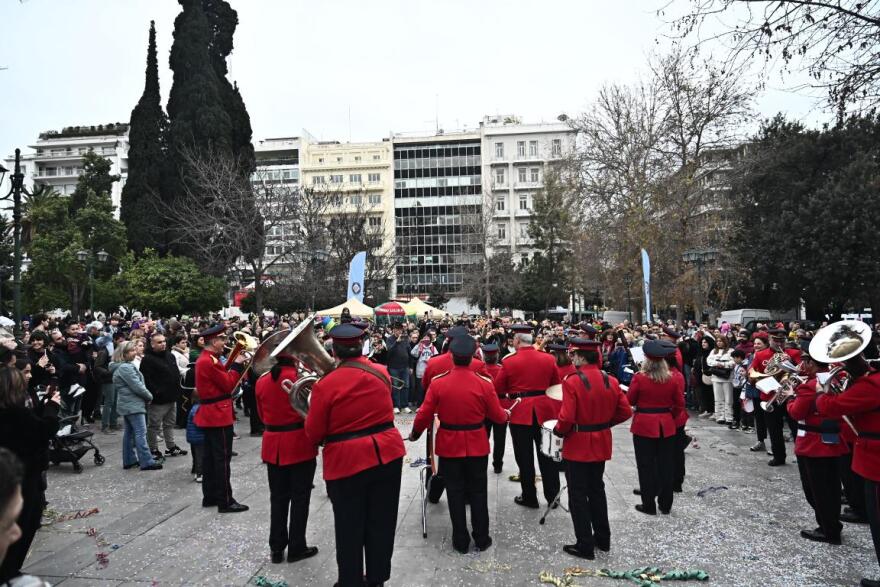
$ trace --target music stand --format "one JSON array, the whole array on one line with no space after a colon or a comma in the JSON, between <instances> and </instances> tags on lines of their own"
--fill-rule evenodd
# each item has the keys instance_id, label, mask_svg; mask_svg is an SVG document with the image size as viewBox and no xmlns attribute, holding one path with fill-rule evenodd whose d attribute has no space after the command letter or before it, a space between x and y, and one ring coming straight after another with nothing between
<instances>
[{"instance_id":1,"label":"music stand","mask_svg":"<svg viewBox=\"0 0 880 587\"><path fill-rule=\"evenodd\" d=\"M564 510L565 512L569 512L569 510L566 506L562 505L561 498L562 494L567 490L567 485L562 485L559 491L552 502L549 503L542 516L539 521L539 525L544 525L547 517L552 510L554 505L556 505L560 508Z\"/></svg>"}]
</instances>

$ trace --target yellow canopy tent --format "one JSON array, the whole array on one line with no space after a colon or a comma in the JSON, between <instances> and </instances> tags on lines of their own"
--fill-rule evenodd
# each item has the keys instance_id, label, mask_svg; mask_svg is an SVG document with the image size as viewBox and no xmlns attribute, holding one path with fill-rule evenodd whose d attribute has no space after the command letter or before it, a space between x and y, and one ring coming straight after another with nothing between
<instances>
[{"instance_id":1,"label":"yellow canopy tent","mask_svg":"<svg viewBox=\"0 0 880 587\"><path fill-rule=\"evenodd\" d=\"M443 319L447 313L430 305L418 298L414 298L404 305L408 315L414 315L418 318L422 318L427 311L430 319Z\"/></svg>"},{"instance_id":2,"label":"yellow canopy tent","mask_svg":"<svg viewBox=\"0 0 880 587\"><path fill-rule=\"evenodd\" d=\"M326 316L337 318L341 315L343 308L348 308L351 315L364 318L371 318L375 315L373 309L359 301L355 298L351 298L345 302L332 308L317 311L316 314L323 317Z\"/></svg>"}]
</instances>

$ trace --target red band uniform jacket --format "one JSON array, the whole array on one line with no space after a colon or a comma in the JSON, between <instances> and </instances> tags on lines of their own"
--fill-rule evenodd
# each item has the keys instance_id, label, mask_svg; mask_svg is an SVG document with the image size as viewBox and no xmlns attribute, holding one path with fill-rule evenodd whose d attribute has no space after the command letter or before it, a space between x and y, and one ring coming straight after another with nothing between
<instances>
[{"instance_id":1,"label":"red band uniform jacket","mask_svg":"<svg viewBox=\"0 0 880 587\"><path fill-rule=\"evenodd\" d=\"M549 387L560 382L555 360L550 354L538 351L530 346L523 346L502 360L502 369L494 383L498 396L534 391L544 392ZM556 418L556 412L559 408L553 406L560 403L541 395L524 398L511 412L510 424L531 425L536 418L539 423Z\"/></svg>"},{"instance_id":2,"label":"red band uniform jacket","mask_svg":"<svg viewBox=\"0 0 880 587\"><path fill-rule=\"evenodd\" d=\"M880 482L880 373L874 372L858 378L844 393L838 395L822 394L816 400L817 411L822 417L833 418L849 415L860 435L854 443L852 470L862 476L876 482ZM875 438L865 438L863 434L870 434Z\"/></svg>"},{"instance_id":3,"label":"red band uniform jacket","mask_svg":"<svg viewBox=\"0 0 880 587\"><path fill-rule=\"evenodd\" d=\"M387 423L393 423L394 417L390 385L373 374L354 368L337 367L313 385L308 416L306 420L306 432L313 444L320 444L331 435L353 432ZM349 477L369 468L388 463L403 456L406 452L400 432L393 425L389 429L370 435L352 439L326 443L323 450L323 478L328 481ZM363 356L348 361L362 363L379 372L390 380L386 367L370 362Z\"/></svg>"},{"instance_id":4,"label":"red band uniform jacket","mask_svg":"<svg viewBox=\"0 0 880 587\"><path fill-rule=\"evenodd\" d=\"M241 374L234 370L227 371L214 352L204 349L195 363L196 374L195 379L196 387L200 399L202 403L194 418L195 425L204 428L211 428L232 426L234 422L233 404L231 394ZM231 396L220 401L204 403L205 401L224 396Z\"/></svg>"},{"instance_id":5,"label":"red band uniform jacket","mask_svg":"<svg viewBox=\"0 0 880 587\"><path fill-rule=\"evenodd\" d=\"M422 380L423 389L426 394L428 390L433 379L440 374L453 370L454 366L451 353L447 352L431 358L426 365ZM469 368L473 372L487 376L491 376L483 361L474 357L471 361Z\"/></svg>"},{"instance_id":6,"label":"red band uniform jacket","mask_svg":"<svg viewBox=\"0 0 880 587\"><path fill-rule=\"evenodd\" d=\"M437 432L435 452L437 456L450 458L463 457L481 457L489 454L489 443L484 424L487 419L500 424L507 420L507 414L501 407L490 379L474 373L466 366L455 366L452 371L435 377L423 403L416 414L413 425L413 435L416 439L424 430L433 424L435 413L442 424ZM443 427L444 424L453 425L472 425L476 428L469 430L451 430Z\"/></svg>"},{"instance_id":7,"label":"red band uniform jacket","mask_svg":"<svg viewBox=\"0 0 880 587\"><path fill-rule=\"evenodd\" d=\"M800 424L815 428L820 428L825 420L833 420L839 428L845 426L839 418L832 419L819 416L816 410L816 378L812 377L803 384L799 385L796 390L796 397L787 404L787 410L789 415ZM837 457L850 452L843 438L839 435L837 444L823 443L819 432L804 430L799 429L795 439L795 456L820 457Z\"/></svg>"},{"instance_id":8,"label":"red band uniform jacket","mask_svg":"<svg viewBox=\"0 0 880 587\"><path fill-rule=\"evenodd\" d=\"M263 423L272 426L282 426L293 424L304 423L303 417L291 407L288 395L281 386L282 381L288 379L293 382L297 380L297 370L295 366L283 366L280 371L277 381L272 379L271 373L266 373L258 379L255 390L257 409ZM313 459L317 456L317 446L307 437L304 427L296 430L280 431L265 430L262 437L261 457L264 462L279 466L295 464Z\"/></svg>"},{"instance_id":9,"label":"red band uniform jacket","mask_svg":"<svg viewBox=\"0 0 880 587\"><path fill-rule=\"evenodd\" d=\"M630 430L632 434L652 438L676 436L676 422L682 418L681 413L684 409L684 399L681 392L679 379L671 375L668 380L662 383L657 383L641 372L635 374L628 389L627 398L629 402L636 410L632 420ZM638 409L665 409L669 411L653 413L639 412Z\"/></svg>"},{"instance_id":10,"label":"red band uniform jacket","mask_svg":"<svg viewBox=\"0 0 880 587\"><path fill-rule=\"evenodd\" d=\"M575 425L586 425L605 424L616 425L629 419L632 415L630 404L620 388L617 379L608 375L608 388L598 365L587 364L579 368L591 385L588 391L576 372L568 374L563 381L563 399L558 422L554 432L565 437L562 455L565 460L584 462L608 461L612 455L612 434L610 428L594 431L575 431Z\"/></svg>"},{"instance_id":11,"label":"red band uniform jacket","mask_svg":"<svg viewBox=\"0 0 880 587\"><path fill-rule=\"evenodd\" d=\"M670 369L671 375L676 381L679 387L679 391L683 399L685 397L686 387L684 376L678 369ZM686 409L682 409L675 418L675 422L676 428L681 428L685 426L689 418L688 413ZM739 398L734 398L734 401L739 401Z\"/></svg>"}]
</instances>

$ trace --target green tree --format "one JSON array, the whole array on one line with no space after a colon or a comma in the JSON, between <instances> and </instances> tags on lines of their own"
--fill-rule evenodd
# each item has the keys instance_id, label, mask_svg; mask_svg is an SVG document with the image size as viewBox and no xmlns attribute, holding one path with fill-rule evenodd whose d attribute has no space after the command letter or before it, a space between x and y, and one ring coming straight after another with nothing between
<instances>
[{"instance_id":1,"label":"green tree","mask_svg":"<svg viewBox=\"0 0 880 587\"><path fill-rule=\"evenodd\" d=\"M129 170L127 182L122 191L120 217L127 229L129 248L139 254L145 248L153 248L163 252L166 248L165 229L159 215L155 199L162 197L162 185L166 163L166 152L165 143L168 120L162 108L159 83L155 25L152 20L150 24L144 92L131 114L129 141Z\"/></svg>"},{"instance_id":2,"label":"green tree","mask_svg":"<svg viewBox=\"0 0 880 587\"><path fill-rule=\"evenodd\" d=\"M546 168L543 188L534 195L532 215L527 234L533 239L533 245L538 252L528 267L540 284L543 300L541 307L545 309L565 299L567 290L568 276L572 271L571 245L575 229L574 205L572 188L559 169Z\"/></svg>"},{"instance_id":3,"label":"green tree","mask_svg":"<svg viewBox=\"0 0 880 587\"><path fill-rule=\"evenodd\" d=\"M96 154L90 149L83 157L83 172L79 177L76 188L69 200L69 213L72 218L88 203L90 193L105 195L109 198L112 190L112 184L120 180L120 176L110 173L112 166L111 161Z\"/></svg>"},{"instance_id":4,"label":"green tree","mask_svg":"<svg viewBox=\"0 0 880 587\"><path fill-rule=\"evenodd\" d=\"M161 259L153 249L145 249L139 259L130 254L123 260L122 270L116 279L117 286L125 292L126 304L133 308L152 311L166 316L190 313L205 313L217 310L226 305L226 284L223 279L206 275L200 270L191 259L169 255Z\"/></svg>"}]
</instances>

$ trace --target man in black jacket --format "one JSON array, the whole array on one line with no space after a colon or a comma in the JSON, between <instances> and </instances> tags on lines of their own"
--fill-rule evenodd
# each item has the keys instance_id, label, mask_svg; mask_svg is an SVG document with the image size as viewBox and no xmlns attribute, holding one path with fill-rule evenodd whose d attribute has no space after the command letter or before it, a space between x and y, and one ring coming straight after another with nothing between
<instances>
[{"instance_id":1,"label":"man in black jacket","mask_svg":"<svg viewBox=\"0 0 880 587\"><path fill-rule=\"evenodd\" d=\"M388 352L386 356L389 374L392 378L392 393L395 413L402 411L406 413L411 413L409 406L409 382L410 378L409 361L411 348L409 340L403 331L402 323L394 323L392 327L392 335L386 338L385 345Z\"/></svg>"},{"instance_id":2,"label":"man in black jacket","mask_svg":"<svg viewBox=\"0 0 880 587\"><path fill-rule=\"evenodd\" d=\"M176 444L174 438L174 427L176 419L176 402L181 398L180 375L175 358L167 348L167 342L164 334L156 332L151 337L140 366L140 370L144 377L144 383L154 398L147 408L147 441L151 452L156 459L163 459L162 453L158 449L157 435L162 431L166 445L165 455L170 456L186 455L187 451L180 449Z\"/></svg>"}]
</instances>

